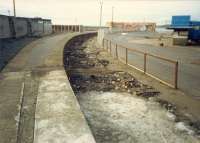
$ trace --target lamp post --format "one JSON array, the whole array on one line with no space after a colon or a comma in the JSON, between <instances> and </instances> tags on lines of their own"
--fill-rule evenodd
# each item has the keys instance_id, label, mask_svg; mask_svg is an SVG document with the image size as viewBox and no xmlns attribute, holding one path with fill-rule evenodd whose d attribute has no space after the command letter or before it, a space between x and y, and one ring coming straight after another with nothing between
<instances>
[{"instance_id":1,"label":"lamp post","mask_svg":"<svg viewBox=\"0 0 200 143\"><path fill-rule=\"evenodd\" d=\"M10 17L10 10L8 10L8 14Z\"/></svg>"},{"instance_id":2,"label":"lamp post","mask_svg":"<svg viewBox=\"0 0 200 143\"><path fill-rule=\"evenodd\" d=\"M100 15L99 24L99 28L103 27L102 26L102 14L103 4L103 0L100 0Z\"/></svg>"},{"instance_id":3,"label":"lamp post","mask_svg":"<svg viewBox=\"0 0 200 143\"><path fill-rule=\"evenodd\" d=\"M112 15L111 24L111 28L113 28L114 22L114 7L112 5Z\"/></svg>"},{"instance_id":4,"label":"lamp post","mask_svg":"<svg viewBox=\"0 0 200 143\"><path fill-rule=\"evenodd\" d=\"M112 24L114 21L114 7L112 7Z\"/></svg>"},{"instance_id":5,"label":"lamp post","mask_svg":"<svg viewBox=\"0 0 200 143\"><path fill-rule=\"evenodd\" d=\"M14 17L16 17L16 11L15 4L15 0L13 0L13 7Z\"/></svg>"}]
</instances>

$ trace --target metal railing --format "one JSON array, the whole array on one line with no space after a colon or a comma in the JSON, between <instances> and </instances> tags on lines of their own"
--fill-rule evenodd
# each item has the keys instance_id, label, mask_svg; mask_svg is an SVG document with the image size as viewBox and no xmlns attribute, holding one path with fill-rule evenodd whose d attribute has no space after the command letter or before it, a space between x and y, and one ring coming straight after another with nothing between
<instances>
[{"instance_id":1,"label":"metal railing","mask_svg":"<svg viewBox=\"0 0 200 143\"><path fill-rule=\"evenodd\" d=\"M166 85L176 89L178 88L178 61L173 60L166 58L161 57L153 54L144 52L136 49L130 48L128 48L124 46L118 44L106 39L103 39L103 47L107 46L106 47L106 50L112 55L113 51L117 59L134 68L153 78ZM152 58L158 59L162 61L169 62L167 63L173 64L174 70L173 68L174 74L173 72L174 76L173 83L170 83L161 79L160 78L155 76L150 73L148 73L147 68L147 57L154 57ZM143 63L143 69L141 69L129 63L129 61L128 56L129 52L133 52L138 53L143 55L144 62ZM122 48L125 49L125 55L124 60L119 57L118 48ZM114 52L112 49L112 45L115 45L114 50L115 48Z\"/></svg>"}]
</instances>

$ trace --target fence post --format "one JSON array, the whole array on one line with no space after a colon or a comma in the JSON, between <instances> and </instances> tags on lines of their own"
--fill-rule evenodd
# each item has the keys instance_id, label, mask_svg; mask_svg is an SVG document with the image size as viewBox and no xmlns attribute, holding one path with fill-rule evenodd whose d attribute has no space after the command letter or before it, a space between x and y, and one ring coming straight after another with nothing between
<instances>
[{"instance_id":1,"label":"fence post","mask_svg":"<svg viewBox=\"0 0 200 143\"><path fill-rule=\"evenodd\" d=\"M118 47L116 43L116 57L118 60Z\"/></svg>"},{"instance_id":2,"label":"fence post","mask_svg":"<svg viewBox=\"0 0 200 143\"><path fill-rule=\"evenodd\" d=\"M147 53L144 53L144 73L146 73L146 69L147 57Z\"/></svg>"},{"instance_id":3,"label":"fence post","mask_svg":"<svg viewBox=\"0 0 200 143\"><path fill-rule=\"evenodd\" d=\"M67 32L70 32L70 28L68 24L67 27Z\"/></svg>"},{"instance_id":4,"label":"fence post","mask_svg":"<svg viewBox=\"0 0 200 143\"><path fill-rule=\"evenodd\" d=\"M175 76L174 83L175 81L174 85L175 89L178 89L178 60L175 65Z\"/></svg>"},{"instance_id":5,"label":"fence post","mask_svg":"<svg viewBox=\"0 0 200 143\"><path fill-rule=\"evenodd\" d=\"M107 39L107 48L106 46L108 52L108 46L109 42L108 44L109 41Z\"/></svg>"},{"instance_id":6,"label":"fence post","mask_svg":"<svg viewBox=\"0 0 200 143\"><path fill-rule=\"evenodd\" d=\"M126 64L128 64L128 49L126 47Z\"/></svg>"},{"instance_id":7,"label":"fence post","mask_svg":"<svg viewBox=\"0 0 200 143\"><path fill-rule=\"evenodd\" d=\"M104 38L102 41L103 48L104 50Z\"/></svg>"},{"instance_id":8,"label":"fence post","mask_svg":"<svg viewBox=\"0 0 200 143\"><path fill-rule=\"evenodd\" d=\"M111 44L112 44L110 39L110 48L109 46L110 50L110 54L111 52Z\"/></svg>"},{"instance_id":9,"label":"fence post","mask_svg":"<svg viewBox=\"0 0 200 143\"><path fill-rule=\"evenodd\" d=\"M110 40L110 55L112 55L112 45Z\"/></svg>"}]
</instances>

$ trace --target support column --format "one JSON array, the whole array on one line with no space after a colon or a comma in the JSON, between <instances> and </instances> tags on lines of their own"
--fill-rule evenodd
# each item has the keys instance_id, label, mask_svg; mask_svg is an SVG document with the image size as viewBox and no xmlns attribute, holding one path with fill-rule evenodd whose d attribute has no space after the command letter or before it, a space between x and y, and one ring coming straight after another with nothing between
<instances>
[{"instance_id":1,"label":"support column","mask_svg":"<svg viewBox=\"0 0 200 143\"><path fill-rule=\"evenodd\" d=\"M67 32L71 31L69 29L69 25L67 25Z\"/></svg>"},{"instance_id":2,"label":"support column","mask_svg":"<svg viewBox=\"0 0 200 143\"><path fill-rule=\"evenodd\" d=\"M70 33L72 30L72 26L70 24L69 29Z\"/></svg>"},{"instance_id":3,"label":"support column","mask_svg":"<svg viewBox=\"0 0 200 143\"><path fill-rule=\"evenodd\" d=\"M79 32L81 32L81 26L79 24Z\"/></svg>"},{"instance_id":4,"label":"support column","mask_svg":"<svg viewBox=\"0 0 200 143\"><path fill-rule=\"evenodd\" d=\"M63 31L63 25L61 25L61 34Z\"/></svg>"}]
</instances>

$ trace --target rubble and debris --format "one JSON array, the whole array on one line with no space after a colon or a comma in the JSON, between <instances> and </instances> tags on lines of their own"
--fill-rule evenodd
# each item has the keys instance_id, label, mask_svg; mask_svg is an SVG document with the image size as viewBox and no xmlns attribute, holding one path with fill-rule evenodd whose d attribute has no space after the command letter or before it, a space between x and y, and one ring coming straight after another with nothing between
<instances>
[{"instance_id":1,"label":"rubble and debris","mask_svg":"<svg viewBox=\"0 0 200 143\"><path fill-rule=\"evenodd\" d=\"M125 72L115 72L114 75L112 71L111 73L91 74L87 75L84 73L81 74L81 73L78 74L70 73L70 82L72 83L72 87L74 90L74 91L78 93L78 92L97 91L114 91L123 92L136 93L137 96L140 96L148 98L150 97L154 97L159 95L159 92L153 88L146 85L144 85L138 81L131 75Z\"/></svg>"},{"instance_id":2,"label":"rubble and debris","mask_svg":"<svg viewBox=\"0 0 200 143\"><path fill-rule=\"evenodd\" d=\"M185 115L180 115L177 111L176 106L164 100L161 100L159 97L160 92L151 86L144 84L139 81L133 76L127 72L117 70L113 68L109 68L109 66L112 66L112 62L106 58L102 59L101 53L103 49L98 48L92 40L87 40L91 45L84 44L84 42L79 40L80 41L74 41L76 44L72 42L65 47L64 54L64 63L66 71L69 77L69 79L73 89L77 96L86 94L89 92L97 92L102 93L106 92L117 93L127 93L134 96L138 96L143 97L149 101L153 101L158 103L167 110L169 120L177 122L177 123L181 121L186 121ZM197 124L191 121L187 120L187 124L193 129L194 128L197 135L199 130Z\"/></svg>"},{"instance_id":3,"label":"rubble and debris","mask_svg":"<svg viewBox=\"0 0 200 143\"><path fill-rule=\"evenodd\" d=\"M161 106L168 110L170 112L175 114L176 110L176 106L166 101L159 99L157 99L157 102L159 102Z\"/></svg>"},{"instance_id":4,"label":"rubble and debris","mask_svg":"<svg viewBox=\"0 0 200 143\"><path fill-rule=\"evenodd\" d=\"M65 57L66 57L64 61L66 70L70 70L73 69L73 72L68 72L70 79L70 81L75 92L85 92L93 90L94 91L116 91L121 92L136 93L136 95L148 98L151 97L158 96L159 92L153 88L149 86L145 85L138 81L138 80L128 73L123 71L109 71L105 68L111 63L108 60L99 58L98 56L100 53L101 49L89 47L84 45L80 47L81 43L76 45L70 45L66 48L65 53ZM82 72L76 73L76 69L94 69L94 73L86 73ZM100 71L96 68L101 68L102 70ZM81 42L83 41L78 41Z\"/></svg>"}]
</instances>

